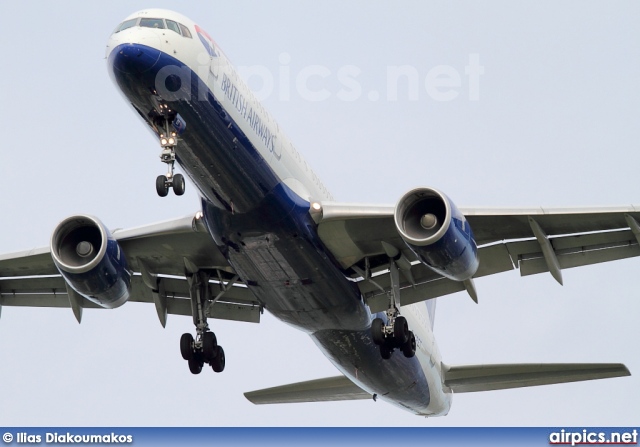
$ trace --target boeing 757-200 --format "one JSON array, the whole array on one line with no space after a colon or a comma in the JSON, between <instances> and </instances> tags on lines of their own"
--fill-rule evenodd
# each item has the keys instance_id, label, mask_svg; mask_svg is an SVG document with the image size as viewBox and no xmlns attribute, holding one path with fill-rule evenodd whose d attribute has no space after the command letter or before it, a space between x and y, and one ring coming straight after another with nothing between
<instances>
[{"instance_id":1,"label":"boeing 757-200","mask_svg":"<svg viewBox=\"0 0 640 447\"><path fill-rule=\"evenodd\" d=\"M547 272L561 284L564 269L640 255L640 212L633 207L614 209L459 209L445 193L431 187L418 187L405 193L394 206L337 202L268 112L258 102L211 37L193 21L172 11L152 9L134 13L117 26L107 43L107 69L116 86L158 142L167 173L156 177L157 194L185 193L186 177L173 171L177 162L201 197L201 210L192 216L136 228L111 232L96 216L75 215L63 220L54 230L48 248L0 256L0 306L69 307L79 322L85 308L116 308L129 301L153 303L163 327L169 314L191 316L196 332L182 334L179 350L192 374L200 374L206 365L218 373L225 369L225 354L209 324L212 318L258 323L263 310L307 333L340 373L333 377L248 392L244 395L255 404L306 402L378 398L421 416L447 415L453 394L625 376L630 374L623 364L542 364L450 365L443 362L432 332L436 298L465 290L473 301L479 300L473 279L518 268L523 276Z\"/></svg>"}]
</instances>

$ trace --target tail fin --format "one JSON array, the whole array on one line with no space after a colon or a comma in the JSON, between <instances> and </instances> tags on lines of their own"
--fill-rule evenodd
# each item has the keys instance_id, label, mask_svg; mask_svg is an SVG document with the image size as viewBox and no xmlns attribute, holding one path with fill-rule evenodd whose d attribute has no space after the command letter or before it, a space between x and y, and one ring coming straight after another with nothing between
<instances>
[{"instance_id":1,"label":"tail fin","mask_svg":"<svg viewBox=\"0 0 640 447\"><path fill-rule=\"evenodd\" d=\"M590 380L627 376L631 375L626 366L618 363L611 364L506 364L450 366L443 364L443 369L444 384L455 393L496 390Z\"/></svg>"}]
</instances>

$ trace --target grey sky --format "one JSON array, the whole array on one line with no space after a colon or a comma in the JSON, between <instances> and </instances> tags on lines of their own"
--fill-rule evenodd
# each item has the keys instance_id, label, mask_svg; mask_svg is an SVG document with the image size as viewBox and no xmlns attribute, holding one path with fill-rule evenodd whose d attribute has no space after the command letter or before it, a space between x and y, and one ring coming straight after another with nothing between
<instances>
[{"instance_id":1,"label":"grey sky","mask_svg":"<svg viewBox=\"0 0 640 447\"><path fill-rule=\"evenodd\" d=\"M602 206L640 204L638 178L640 129L640 5L636 2L305 2L203 2L183 4L159 0L153 6L178 10L206 29L236 65L266 67L279 79L282 53L289 54L291 79L311 65L325 66L331 74L325 79L312 78L309 88L329 90L331 98L317 103L300 98L291 82L291 100L280 100L278 89L263 102L337 200L393 204L407 189L424 184L441 189L461 207ZM553 425L637 425L640 412L640 362L638 356L640 301L640 259L565 271L563 288L548 275L520 278L518 271L478 280L479 306L462 293L439 299L435 332L445 363L564 362L624 362L634 375L630 378L454 396L450 416L425 420L378 401L282 406L253 406L241 396L243 391L338 374L306 336L266 315L260 325L213 321L212 326L227 354L226 372L191 375L177 348L181 333L193 330L190 318L170 316L166 330L159 325L153 306L132 303L112 311L86 311L80 326L69 310L3 308L0 324L0 425L250 425L388 425L392 426ZM107 75L103 52L108 35L123 18L150 3L131 0L104 2L1 2L3 57L0 122L4 123L2 160L4 169L0 253L46 245L57 222L74 213L93 213L111 228L135 226L194 213L200 205L190 183L184 197L157 198L154 178L164 171L157 143L121 97ZM460 73L459 97L447 102L433 100L423 84L430 70L445 64ZM414 66L420 80L418 100L408 100L401 84L398 101L386 100L387 66ZM339 101L338 71L345 66L359 67L362 95L354 101ZM478 101L470 101L465 66L476 53L485 72L480 77ZM369 100L372 90L380 94L378 101Z\"/></svg>"}]
</instances>

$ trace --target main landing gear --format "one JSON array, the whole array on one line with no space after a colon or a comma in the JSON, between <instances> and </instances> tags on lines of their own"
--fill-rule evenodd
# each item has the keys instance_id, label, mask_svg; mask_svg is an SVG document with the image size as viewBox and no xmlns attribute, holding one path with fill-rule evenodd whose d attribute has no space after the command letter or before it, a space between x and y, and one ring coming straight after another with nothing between
<instances>
[{"instance_id":1,"label":"main landing gear","mask_svg":"<svg viewBox=\"0 0 640 447\"><path fill-rule=\"evenodd\" d=\"M187 279L190 287L191 304L194 323L196 327L196 334L195 338L189 333L182 334L180 341L180 349L183 359L187 360L190 371L194 374L200 374L205 364L210 365L214 371L218 373L223 371L225 367L225 354L223 349L218 343L214 332L210 331L207 321L207 308L212 301L209 281L210 275L201 270L194 272L186 272Z\"/></svg>"},{"instance_id":2,"label":"main landing gear","mask_svg":"<svg viewBox=\"0 0 640 447\"><path fill-rule=\"evenodd\" d=\"M199 374L202 370L205 363L210 365L215 372L222 372L225 367L225 356L223 348L217 344L216 336L213 332L207 331L199 335L199 340L195 339L190 333L185 333L181 336L180 343L180 349L183 359L188 361L189 370L194 374Z\"/></svg>"},{"instance_id":3,"label":"main landing gear","mask_svg":"<svg viewBox=\"0 0 640 447\"><path fill-rule=\"evenodd\" d=\"M410 358L414 356L416 351L416 342L415 335L409 329L406 319L398 314L394 309L396 316L390 319L388 310L387 315L389 324L385 325L383 319L379 318L374 319L371 326L372 335L374 343L379 346L381 357L386 360L390 358L393 352L396 348L402 351L405 357Z\"/></svg>"},{"instance_id":4,"label":"main landing gear","mask_svg":"<svg viewBox=\"0 0 640 447\"><path fill-rule=\"evenodd\" d=\"M158 176L156 180L156 189L159 196L163 197L167 196L170 188L173 188L174 193L179 196L183 195L185 191L185 180L183 174L174 174L174 167L176 158L175 151L175 147L178 141L177 133L171 129L169 118L164 118L164 132L160 134L160 142L162 149L160 156L161 161L167 164L168 168L167 174Z\"/></svg>"},{"instance_id":5,"label":"main landing gear","mask_svg":"<svg viewBox=\"0 0 640 447\"><path fill-rule=\"evenodd\" d=\"M382 318L375 318L371 323L372 338L375 344L379 346L381 357L386 360L390 358L395 349L400 349L406 358L410 358L414 356L416 351L416 342L415 335L409 329L406 318L399 314L400 303L399 272L395 261L390 258L390 267L391 289L388 293L389 299L389 307L386 312L387 320L387 325Z\"/></svg>"}]
</instances>

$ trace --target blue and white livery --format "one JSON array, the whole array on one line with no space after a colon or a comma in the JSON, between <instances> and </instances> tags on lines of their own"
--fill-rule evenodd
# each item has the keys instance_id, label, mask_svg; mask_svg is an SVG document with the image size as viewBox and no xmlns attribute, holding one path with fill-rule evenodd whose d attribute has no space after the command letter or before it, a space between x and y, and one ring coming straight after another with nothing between
<instances>
[{"instance_id":1,"label":"blue and white livery","mask_svg":"<svg viewBox=\"0 0 640 447\"><path fill-rule=\"evenodd\" d=\"M168 169L155 180L158 195L183 194L187 183L198 190L202 208L195 215L143 227L110 232L97 217L82 215L68 217L54 230L49 248L0 256L0 305L70 307L80 323L84 308L116 308L130 301L153 303L163 327L169 314L192 316L196 334L182 335L179 349L191 372L198 375L206 365L221 373L225 367L225 352L208 323L215 318L257 323L263 310L307 333L338 370L338 376L249 392L244 395L256 404L363 399L380 399L422 416L445 416L450 409L452 393L491 390L630 375L622 364L514 364L451 366L443 362L433 334L436 297L464 291L478 302L475 278L519 268L522 275L549 272L561 284L563 269L640 255L640 212L636 208L565 210L531 209L513 210L459 209L445 193L430 187L417 187L401 197L395 206L338 203L273 118L255 98L211 36L189 18L167 10L151 9L134 13L119 24L108 40L106 57L109 76L159 144L161 160ZM173 173L177 162L185 175Z\"/></svg>"}]
</instances>

